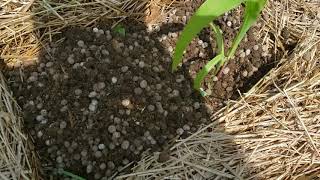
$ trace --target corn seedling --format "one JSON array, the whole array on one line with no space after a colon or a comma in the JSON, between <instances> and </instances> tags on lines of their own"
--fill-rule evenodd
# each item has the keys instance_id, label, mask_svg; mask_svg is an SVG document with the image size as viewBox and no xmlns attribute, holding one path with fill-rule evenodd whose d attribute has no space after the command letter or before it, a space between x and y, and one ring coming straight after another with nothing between
<instances>
[{"instance_id":1,"label":"corn seedling","mask_svg":"<svg viewBox=\"0 0 320 180\"><path fill-rule=\"evenodd\" d=\"M175 53L173 59L172 67L172 71L176 71L178 66L182 61L183 54L185 50L189 44L197 35L202 29L209 25L213 31L216 39L217 45L217 56L211 60L198 72L194 81L194 89L195 89L201 92L201 83L211 70L215 69L214 74L216 74L221 68L235 53L238 46L245 35L250 28L256 21L260 13L263 9L265 5L267 0L230 0L226 1L214 0L206 0L191 18L184 29L178 41L175 49ZM215 25L213 21L225 13L241 5L243 2L245 6L245 11L244 16L243 23L237 35L234 40L230 49L225 56L224 44L222 32L219 26Z\"/></svg>"},{"instance_id":2,"label":"corn seedling","mask_svg":"<svg viewBox=\"0 0 320 180\"><path fill-rule=\"evenodd\" d=\"M121 36L125 36L126 35L126 31L124 27L122 25L118 25L114 28L114 32L120 35Z\"/></svg>"}]
</instances>

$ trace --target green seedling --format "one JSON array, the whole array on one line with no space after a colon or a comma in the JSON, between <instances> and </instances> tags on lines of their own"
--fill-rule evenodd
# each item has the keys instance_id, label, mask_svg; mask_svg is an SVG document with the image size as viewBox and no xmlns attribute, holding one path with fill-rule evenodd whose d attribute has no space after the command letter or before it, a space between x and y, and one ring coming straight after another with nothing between
<instances>
[{"instance_id":1,"label":"green seedling","mask_svg":"<svg viewBox=\"0 0 320 180\"><path fill-rule=\"evenodd\" d=\"M66 171L62 169L56 169L56 173L70 178L73 180L87 180L85 178L81 177L70 172Z\"/></svg>"},{"instance_id":2,"label":"green seedling","mask_svg":"<svg viewBox=\"0 0 320 180\"><path fill-rule=\"evenodd\" d=\"M204 66L200 72L198 72L194 81L194 89L195 89L201 92L201 83L211 70L215 70L214 73L215 75L221 68L230 58L234 56L237 48L247 32L250 28L257 20L267 1L268 0L229 0L225 1L217 0L206 0L191 18L184 29L176 45L172 66L172 71L176 71L179 65L182 61L184 51L190 43L197 35L201 30L209 25L213 31L217 44L217 56L212 59ZM245 11L244 16L243 23L237 35L233 41L232 46L225 56L223 37L222 32L219 27L212 22L218 18L218 17L231 10L241 5L243 3L245 6Z\"/></svg>"},{"instance_id":3,"label":"green seedling","mask_svg":"<svg viewBox=\"0 0 320 180\"><path fill-rule=\"evenodd\" d=\"M116 27L115 25L114 32L115 32L121 36L125 36L126 35L126 31L124 27L121 25L117 25Z\"/></svg>"}]
</instances>

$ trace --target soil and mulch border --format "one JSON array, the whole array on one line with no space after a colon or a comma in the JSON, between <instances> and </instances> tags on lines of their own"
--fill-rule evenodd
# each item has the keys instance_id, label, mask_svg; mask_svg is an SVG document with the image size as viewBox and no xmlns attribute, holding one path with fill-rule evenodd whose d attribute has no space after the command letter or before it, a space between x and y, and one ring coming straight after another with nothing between
<instances>
[{"instance_id":1,"label":"soil and mulch border","mask_svg":"<svg viewBox=\"0 0 320 180\"><path fill-rule=\"evenodd\" d=\"M278 51L285 51L285 55L281 59L279 63L253 87L246 93L242 94L240 99L236 101L229 101L228 105L212 116L212 123L202 128L197 132L184 139L180 139L166 152L144 157L133 169L133 173L117 177L120 179L167 179L215 179L219 178L244 179L318 179L320 170L319 137L320 105L320 55L319 51L320 45L319 20L319 3L305 1L282 3L270 0L268 5L263 14L263 18L267 23L266 31L270 34L270 40ZM165 156L167 160L166 162L159 161Z\"/></svg>"},{"instance_id":2,"label":"soil and mulch border","mask_svg":"<svg viewBox=\"0 0 320 180\"><path fill-rule=\"evenodd\" d=\"M315 174L318 169L317 165L309 166L312 159L315 163L318 156L311 156L317 153L317 126L319 115L319 94L315 93L319 90L319 55L316 50L320 35L317 29L319 21L316 2L294 1L287 4L276 1L269 1L269 6L264 12L263 17L268 23L267 31L272 35L271 39L278 50L285 50L287 46L292 46L292 42L299 42L289 56L285 56L278 66L274 69L238 101L232 102L213 117L213 123L205 127L198 132L183 140L179 140L170 150L170 160L165 163L159 163L156 156L146 157L134 169L135 174L125 176L135 178L139 175L142 179L149 176L158 177L168 177L172 175L181 177L196 176L202 177L206 175L211 176L218 172L220 176L226 175L239 178L249 172L252 178L257 177L262 173L275 177L297 178ZM0 24L1 36L2 41L0 45L2 58L9 61L13 61L18 58L26 61L33 60L39 50L44 39L49 40L65 26L66 22L89 26L101 18L98 12L105 11L106 6L96 3L79 6L79 16L73 14L75 11L74 6L62 7L57 9L52 7L58 4L39 4L31 0L29 3L18 3L10 10L19 14L6 14L4 24ZM236 143L237 147L229 147L229 152L243 152L240 158L228 158L213 164L216 166L211 166L206 159L216 158L214 149L209 142L214 142L216 147L219 143L225 150L228 145ZM126 4L127 11L120 7L115 8L110 7L110 17L122 17L130 15L141 15L145 10L140 9L148 1L135 1L130 5ZM298 153L291 156L281 156L280 160L273 156L268 156L267 149L276 154L293 151L290 147L272 148L273 146L291 143L293 138L300 138L293 148L305 153ZM32 7L45 6L45 11L39 12L41 18L41 12L49 20L42 24L35 29L29 28L34 25L34 19L31 8ZM33 179L37 179L33 170L38 168L32 164L25 167L22 163L21 169L27 169L25 175ZM9 25L16 27L27 22L31 24L27 29L13 29L19 34L13 34L4 26ZM76 21L84 10L80 8L91 8L97 10L82 18L83 22ZM47 36L38 39L32 34L38 32L41 26ZM27 142L20 133L22 128L14 125L18 129L17 134L27 145ZM64 10L66 16L74 19L65 19L59 10ZM19 115L13 114L8 121L16 120ZM194 150L202 158L192 155L189 150ZM287 169L282 166L277 166L282 163L290 165ZM17 175L17 172L5 170L5 172ZM25 156L29 161L33 161L31 157ZM14 19L13 24L5 24ZM21 170L19 176L24 177ZM218 152L223 156L223 150ZM255 156L258 151L261 156ZM12 48L17 45L21 45L17 48ZM238 164L244 163L241 168ZM63 8L69 8L69 12ZM17 143L20 139L14 139ZM139 11L134 11L135 7ZM4 103L7 107L9 103ZM222 137L217 139L212 137ZM199 151L200 146L203 151ZM223 171L222 175L219 171Z\"/></svg>"}]
</instances>

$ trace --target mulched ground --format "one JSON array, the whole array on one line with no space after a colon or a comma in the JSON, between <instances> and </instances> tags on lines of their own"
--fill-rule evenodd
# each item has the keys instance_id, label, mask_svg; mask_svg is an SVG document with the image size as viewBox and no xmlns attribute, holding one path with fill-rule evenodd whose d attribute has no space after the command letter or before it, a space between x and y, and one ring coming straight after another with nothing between
<instances>
[{"instance_id":1,"label":"mulched ground","mask_svg":"<svg viewBox=\"0 0 320 180\"><path fill-rule=\"evenodd\" d=\"M225 105L226 100L238 97L238 89L246 90L259 79L272 64L271 57L267 46L261 46L261 41L256 39L262 24L258 23L256 27L251 29L246 38L239 48L235 58L229 62L218 77L209 76L203 85L208 95L205 99L192 89L192 80L199 69L210 59L214 57L215 42L210 30L204 30L199 37L192 42L185 55L185 62L178 72L171 73L171 58L177 38L184 24L197 5L187 4L185 8L171 13L163 24L155 27L151 33L142 25L128 21L123 23L126 32L125 37L104 25L86 29L77 27L69 28L60 36L64 39L58 43L48 45L43 51L38 63L8 72L7 77L14 94L23 110L26 128L34 140L36 149L40 156L43 167L47 170L47 176L54 176L54 168L62 168L80 176L90 179L106 179L118 171L122 171L130 162L139 160L143 151L149 149L153 152L160 152L165 150L173 139L186 136L198 129L200 125L209 123L209 115ZM236 9L232 14L227 14L217 21L224 32L226 44L228 48L240 25L241 11Z\"/></svg>"}]
</instances>

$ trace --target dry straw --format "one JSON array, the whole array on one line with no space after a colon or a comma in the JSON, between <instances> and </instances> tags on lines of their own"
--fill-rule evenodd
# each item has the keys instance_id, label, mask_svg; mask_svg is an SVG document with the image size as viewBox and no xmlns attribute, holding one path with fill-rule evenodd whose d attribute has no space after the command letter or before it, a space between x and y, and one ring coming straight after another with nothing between
<instances>
[{"instance_id":1,"label":"dry straw","mask_svg":"<svg viewBox=\"0 0 320 180\"><path fill-rule=\"evenodd\" d=\"M277 67L272 70L251 89L237 101L233 101L227 106L212 116L212 123L185 139L180 139L170 149L170 160L164 163L158 163L158 154L144 157L133 169L134 173L121 176L117 179L241 179L320 179L320 60L320 34L319 29L320 5L318 1L282 1L270 0L268 6L264 12L263 16L267 23L265 31L274 35L274 41L266 38L269 43L275 46L278 51L283 51L286 44L298 41L297 45L292 53L283 57Z\"/></svg>"},{"instance_id":2,"label":"dry straw","mask_svg":"<svg viewBox=\"0 0 320 180\"><path fill-rule=\"evenodd\" d=\"M263 16L268 24L263 30L274 36L270 39L266 37L265 42L273 45L277 51L284 51L287 43L298 42L297 46L291 54L283 57L278 66L274 69L238 101L230 102L228 106L215 114L212 118L212 123L185 139L177 141L170 150L170 160L164 163L157 163L157 156L148 156L142 159L133 170L133 174L129 174L118 178L141 179L250 179L296 179L311 176L315 178L320 174L320 129L319 125L320 117L320 97L319 36L320 7L318 0L285 0L281 1L269 0L269 4ZM116 19L115 23L128 16L140 19L152 4L161 5L161 2L174 2L172 1L124 0L120 1L114 0L103 1L97 0L88 1L84 0L77 1L21 0L0 0L0 57L14 64L19 61L24 62L37 60L37 54L44 43L49 41L57 34L67 26L72 25L90 26L102 19ZM33 155L27 157L29 145L26 136L22 133L21 118L19 118L19 109L7 88L1 75L0 100L0 179L38 179Z\"/></svg>"},{"instance_id":3,"label":"dry straw","mask_svg":"<svg viewBox=\"0 0 320 180\"><path fill-rule=\"evenodd\" d=\"M20 110L14 100L11 94L6 86L2 73L0 72L0 131L0 179L4 180L19 179L30 179L30 177L37 178L37 172L33 171L36 167L34 155L28 151L26 147L32 147L27 144L27 138L24 134L22 130L22 120L18 115Z\"/></svg>"}]
</instances>

